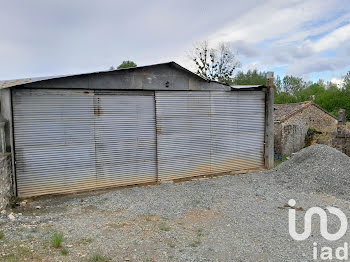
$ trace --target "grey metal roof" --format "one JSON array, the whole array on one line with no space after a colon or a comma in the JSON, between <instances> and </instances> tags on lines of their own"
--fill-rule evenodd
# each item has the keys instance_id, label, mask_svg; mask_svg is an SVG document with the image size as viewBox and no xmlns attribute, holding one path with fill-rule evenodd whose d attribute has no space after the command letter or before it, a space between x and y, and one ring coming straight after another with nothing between
<instances>
[{"instance_id":1,"label":"grey metal roof","mask_svg":"<svg viewBox=\"0 0 350 262\"><path fill-rule=\"evenodd\" d=\"M234 89L244 89L255 88L266 87L263 85L232 85L231 88Z\"/></svg>"},{"instance_id":2,"label":"grey metal roof","mask_svg":"<svg viewBox=\"0 0 350 262\"><path fill-rule=\"evenodd\" d=\"M217 81L209 80L198 75L176 63L172 61L170 62L162 63L149 65L130 68L126 68L113 70L108 70L100 71L85 73L78 74L60 75L55 76L37 77L19 79L7 80L0 80L0 89L13 87L23 85L25 84L38 82L53 79L69 77L74 76L81 76L85 75L105 73L109 72L127 70L141 69L143 68L156 66L163 65L169 65L193 75L198 78L208 82L213 82L218 83L225 86L229 86L229 85ZM258 88L265 87L261 85L233 85L235 86L230 86L232 90L245 89Z\"/></svg>"},{"instance_id":3,"label":"grey metal roof","mask_svg":"<svg viewBox=\"0 0 350 262\"><path fill-rule=\"evenodd\" d=\"M53 76L41 77L25 78L21 79L5 80L0 80L0 89L12 87L35 82L46 80L63 77L70 76L68 75L64 75L60 76Z\"/></svg>"},{"instance_id":4,"label":"grey metal roof","mask_svg":"<svg viewBox=\"0 0 350 262\"><path fill-rule=\"evenodd\" d=\"M112 70L108 70L100 71L85 73L78 74L60 75L55 76L37 77L26 78L20 79L4 80L0 80L0 89L12 87L26 84L31 83L48 80L73 76L79 76L93 74L97 74L109 72L127 70L134 69L138 69L155 66L164 65L171 65L179 69L187 72L194 75L199 78L203 80L208 81L208 80L199 76L191 71L172 61L170 62L162 63L143 66L134 67L132 68L127 68Z\"/></svg>"}]
</instances>

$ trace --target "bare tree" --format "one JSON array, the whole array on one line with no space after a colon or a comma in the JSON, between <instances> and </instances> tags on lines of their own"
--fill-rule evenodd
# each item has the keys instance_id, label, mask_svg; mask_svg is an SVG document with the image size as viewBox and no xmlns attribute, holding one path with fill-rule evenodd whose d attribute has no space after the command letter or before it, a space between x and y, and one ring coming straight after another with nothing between
<instances>
[{"instance_id":1,"label":"bare tree","mask_svg":"<svg viewBox=\"0 0 350 262\"><path fill-rule=\"evenodd\" d=\"M195 64L196 68L196 73L200 76L210 80L214 80L229 84L232 83L233 73L236 68L241 64L235 57L233 52L227 43L220 43L217 48L210 48L207 41L203 41L195 44L194 48L189 55L191 59Z\"/></svg>"}]
</instances>

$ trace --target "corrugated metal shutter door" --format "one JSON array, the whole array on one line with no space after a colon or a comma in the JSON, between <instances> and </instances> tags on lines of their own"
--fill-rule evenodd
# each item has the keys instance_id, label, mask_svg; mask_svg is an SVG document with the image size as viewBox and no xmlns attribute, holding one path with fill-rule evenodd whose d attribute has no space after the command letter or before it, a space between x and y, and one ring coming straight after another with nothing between
<instances>
[{"instance_id":1,"label":"corrugated metal shutter door","mask_svg":"<svg viewBox=\"0 0 350 262\"><path fill-rule=\"evenodd\" d=\"M264 132L265 104L264 100L265 96L264 92L258 91L241 91L237 92L211 92L211 163L212 173L218 173L230 171L259 168L264 166Z\"/></svg>"},{"instance_id":2,"label":"corrugated metal shutter door","mask_svg":"<svg viewBox=\"0 0 350 262\"><path fill-rule=\"evenodd\" d=\"M210 93L199 91L161 91L156 93L157 130L158 175L159 179L170 179L197 176L211 173L210 166Z\"/></svg>"},{"instance_id":3,"label":"corrugated metal shutter door","mask_svg":"<svg viewBox=\"0 0 350 262\"><path fill-rule=\"evenodd\" d=\"M31 196L54 193L67 192L84 189L95 188L96 182L94 131L93 91L37 90L31 89L27 90L13 90L14 135L15 139L16 169L18 196Z\"/></svg>"},{"instance_id":4,"label":"corrugated metal shutter door","mask_svg":"<svg viewBox=\"0 0 350 262\"><path fill-rule=\"evenodd\" d=\"M158 177L164 180L225 172L263 167L264 163L263 155L264 147L264 93L259 91L225 92L187 92L189 91L179 92L167 91L169 92L156 92L157 129L158 149Z\"/></svg>"},{"instance_id":5,"label":"corrugated metal shutter door","mask_svg":"<svg viewBox=\"0 0 350 262\"><path fill-rule=\"evenodd\" d=\"M101 92L95 91L95 105L98 109L98 113L96 113L96 145L98 186L103 187L117 185L135 184L156 181L157 177L156 156L155 112L154 93L150 92L137 93L137 91L125 92Z\"/></svg>"}]
</instances>

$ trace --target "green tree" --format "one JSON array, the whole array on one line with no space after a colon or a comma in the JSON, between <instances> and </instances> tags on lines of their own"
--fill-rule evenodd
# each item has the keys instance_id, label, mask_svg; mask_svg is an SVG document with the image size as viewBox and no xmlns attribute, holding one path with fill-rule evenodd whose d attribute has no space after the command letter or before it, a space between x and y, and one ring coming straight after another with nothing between
<instances>
[{"instance_id":1,"label":"green tree","mask_svg":"<svg viewBox=\"0 0 350 262\"><path fill-rule=\"evenodd\" d=\"M241 71L237 73L235 77L233 79L233 84L240 85L265 85L266 83L266 73L264 72L259 72L255 69L256 70L249 70L245 73Z\"/></svg>"},{"instance_id":2,"label":"green tree","mask_svg":"<svg viewBox=\"0 0 350 262\"><path fill-rule=\"evenodd\" d=\"M283 90L295 96L295 95L306 87L306 85L305 81L301 78L296 77L292 76L285 76L283 79L282 83L283 87Z\"/></svg>"},{"instance_id":3,"label":"green tree","mask_svg":"<svg viewBox=\"0 0 350 262\"><path fill-rule=\"evenodd\" d=\"M295 103L298 102L296 97L291 94L287 92L277 92L276 90L274 98L274 103L277 104Z\"/></svg>"},{"instance_id":4,"label":"green tree","mask_svg":"<svg viewBox=\"0 0 350 262\"><path fill-rule=\"evenodd\" d=\"M275 92L277 92L277 93L282 91L282 81L279 75L278 74L274 80Z\"/></svg>"},{"instance_id":5,"label":"green tree","mask_svg":"<svg viewBox=\"0 0 350 262\"><path fill-rule=\"evenodd\" d=\"M137 67L137 64L135 62L127 60L128 61L124 61L116 68L119 69L130 68Z\"/></svg>"},{"instance_id":6,"label":"green tree","mask_svg":"<svg viewBox=\"0 0 350 262\"><path fill-rule=\"evenodd\" d=\"M310 85L302 90L301 89L298 93L297 91L296 97L298 101L306 101L310 100L315 101L318 97L323 95L326 90L325 86L317 83L314 83Z\"/></svg>"},{"instance_id":7,"label":"green tree","mask_svg":"<svg viewBox=\"0 0 350 262\"><path fill-rule=\"evenodd\" d=\"M343 80L343 89L344 89L349 92L350 92L350 71L348 71Z\"/></svg>"},{"instance_id":8,"label":"green tree","mask_svg":"<svg viewBox=\"0 0 350 262\"><path fill-rule=\"evenodd\" d=\"M291 76L284 77L281 83L281 89L276 88L275 93L275 103L277 104L302 102L312 100L318 105L337 117L340 108L345 109L347 113L347 119L350 120L350 72L344 78L344 83L341 88L335 84L331 82L326 82L322 80L319 80L315 83L310 82L306 82L302 79L297 77Z\"/></svg>"}]
</instances>

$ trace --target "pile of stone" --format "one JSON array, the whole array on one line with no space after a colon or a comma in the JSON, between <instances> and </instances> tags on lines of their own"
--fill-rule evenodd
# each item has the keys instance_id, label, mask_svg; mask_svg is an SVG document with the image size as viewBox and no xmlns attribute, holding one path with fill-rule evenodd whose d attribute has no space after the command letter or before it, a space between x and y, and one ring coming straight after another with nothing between
<instances>
[{"instance_id":1,"label":"pile of stone","mask_svg":"<svg viewBox=\"0 0 350 262\"><path fill-rule=\"evenodd\" d=\"M335 149L324 145L313 145L302 150L291 157L291 159L281 164L271 172L276 182L288 187L305 192L323 193L347 200L350 200L350 157Z\"/></svg>"}]
</instances>

